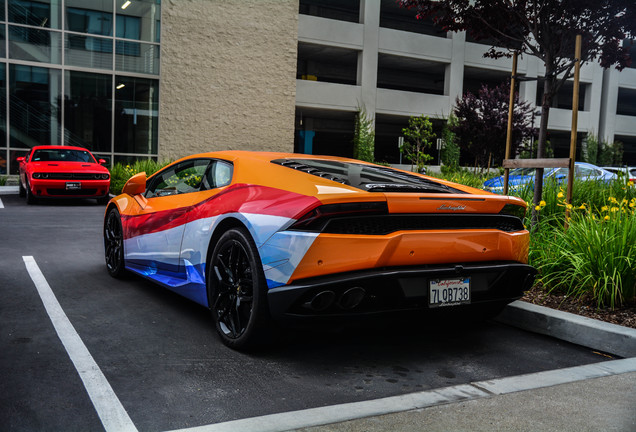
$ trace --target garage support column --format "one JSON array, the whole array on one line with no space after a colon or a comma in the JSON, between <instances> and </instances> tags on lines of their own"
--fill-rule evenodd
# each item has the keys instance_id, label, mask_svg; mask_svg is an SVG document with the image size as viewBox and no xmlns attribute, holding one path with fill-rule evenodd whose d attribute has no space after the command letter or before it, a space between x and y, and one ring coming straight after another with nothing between
<instances>
[{"instance_id":1,"label":"garage support column","mask_svg":"<svg viewBox=\"0 0 636 432\"><path fill-rule=\"evenodd\" d=\"M379 39L380 2L376 0L361 0L360 5L360 20L364 25L363 48L358 61L358 84L361 88L361 92L359 106L365 110L369 118L373 120L373 124L375 127L375 119L377 88L377 78Z\"/></svg>"},{"instance_id":2,"label":"garage support column","mask_svg":"<svg viewBox=\"0 0 636 432\"><path fill-rule=\"evenodd\" d=\"M444 95L449 96L449 105L448 112L443 114L445 118L451 113L457 98L462 96L463 90L465 49L466 45L465 40L465 32L448 33L447 37L452 39L452 44L451 63L446 66L444 81Z\"/></svg>"}]
</instances>

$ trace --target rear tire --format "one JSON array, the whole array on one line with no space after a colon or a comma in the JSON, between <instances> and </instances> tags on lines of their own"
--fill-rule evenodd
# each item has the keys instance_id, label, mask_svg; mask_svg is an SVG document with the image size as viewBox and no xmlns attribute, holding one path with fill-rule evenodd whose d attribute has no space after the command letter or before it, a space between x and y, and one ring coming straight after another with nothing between
<instances>
[{"instance_id":1,"label":"rear tire","mask_svg":"<svg viewBox=\"0 0 636 432\"><path fill-rule=\"evenodd\" d=\"M214 248L207 270L207 284L210 309L218 333L223 343L228 347L239 350L246 350L269 342L272 331L272 326L267 299L267 288L261 264L254 241L246 230L239 228L233 228L223 234Z\"/></svg>"},{"instance_id":2,"label":"rear tire","mask_svg":"<svg viewBox=\"0 0 636 432\"><path fill-rule=\"evenodd\" d=\"M108 272L114 278L123 278L127 270L125 270L123 232L120 214L116 208L112 208L108 213L105 220L103 233L104 241L105 259Z\"/></svg>"},{"instance_id":3,"label":"rear tire","mask_svg":"<svg viewBox=\"0 0 636 432\"><path fill-rule=\"evenodd\" d=\"M21 179L18 179L19 187L19 197L24 198L26 195L26 191L21 181Z\"/></svg>"}]
</instances>

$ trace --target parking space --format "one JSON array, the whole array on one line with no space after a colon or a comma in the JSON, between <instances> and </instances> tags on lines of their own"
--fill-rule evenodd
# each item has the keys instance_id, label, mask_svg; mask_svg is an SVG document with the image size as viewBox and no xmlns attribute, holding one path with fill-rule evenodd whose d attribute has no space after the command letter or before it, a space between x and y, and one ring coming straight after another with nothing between
<instances>
[{"instance_id":1,"label":"parking space","mask_svg":"<svg viewBox=\"0 0 636 432\"><path fill-rule=\"evenodd\" d=\"M104 208L91 201L49 202L29 207L16 195L3 195L0 232L0 345L0 381L5 389L0 398L0 416L3 420L3 430L111 430L98 410L47 310L23 257L31 257L74 330L130 419L132 427L141 430L173 430L265 415L408 394L420 391L605 361L606 357L579 346L494 323L446 327L431 325L424 328L387 327L333 331L307 331L256 354L242 354L226 348L216 336L206 309L135 276L123 281L109 278L104 265L101 231Z\"/></svg>"}]
</instances>

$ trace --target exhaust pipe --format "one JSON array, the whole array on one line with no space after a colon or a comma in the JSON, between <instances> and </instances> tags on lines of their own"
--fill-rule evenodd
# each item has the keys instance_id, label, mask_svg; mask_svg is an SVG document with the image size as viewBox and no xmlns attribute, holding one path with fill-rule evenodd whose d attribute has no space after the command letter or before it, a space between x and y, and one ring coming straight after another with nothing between
<instances>
[{"instance_id":1,"label":"exhaust pipe","mask_svg":"<svg viewBox=\"0 0 636 432\"><path fill-rule=\"evenodd\" d=\"M322 291L315 295L310 301L303 304L303 306L314 311L323 311L329 308L334 302L336 298L336 295L333 291L327 290L326 291Z\"/></svg>"},{"instance_id":2,"label":"exhaust pipe","mask_svg":"<svg viewBox=\"0 0 636 432\"><path fill-rule=\"evenodd\" d=\"M348 310L353 309L360 305L364 299L366 295L366 291L361 287L354 287L345 291L340 298L338 302L338 306L343 309Z\"/></svg>"}]
</instances>

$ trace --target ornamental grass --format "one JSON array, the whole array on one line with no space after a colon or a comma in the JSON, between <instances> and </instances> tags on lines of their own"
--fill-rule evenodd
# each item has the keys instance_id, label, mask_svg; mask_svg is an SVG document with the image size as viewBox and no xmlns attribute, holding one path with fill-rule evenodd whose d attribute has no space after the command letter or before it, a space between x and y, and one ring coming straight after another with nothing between
<instances>
[{"instance_id":1,"label":"ornamental grass","mask_svg":"<svg viewBox=\"0 0 636 432\"><path fill-rule=\"evenodd\" d=\"M601 182L574 180L572 204L566 204L565 199L566 194L565 185L560 185L548 179L544 184L543 199L534 209L539 212L539 224L532 228L529 261L539 272L537 280L547 292L559 293L593 302L600 308L615 308L636 302L636 186L624 178L607 183ZM511 191L510 194L524 199L528 206L525 224L530 227L533 193L532 184ZM472 186L481 185L486 178L465 172L444 177L449 180ZM566 207L571 214L565 230Z\"/></svg>"}]
</instances>

